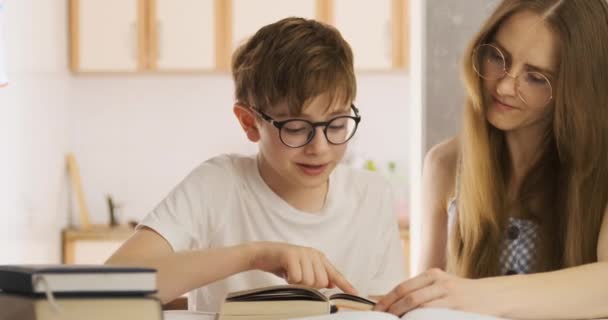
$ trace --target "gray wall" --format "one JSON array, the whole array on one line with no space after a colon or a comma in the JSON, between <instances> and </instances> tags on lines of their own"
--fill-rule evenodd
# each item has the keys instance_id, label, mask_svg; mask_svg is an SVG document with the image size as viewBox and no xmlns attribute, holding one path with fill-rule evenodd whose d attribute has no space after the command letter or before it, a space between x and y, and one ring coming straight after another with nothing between
<instances>
[{"instance_id":1,"label":"gray wall","mask_svg":"<svg viewBox=\"0 0 608 320\"><path fill-rule=\"evenodd\" d=\"M464 96L464 89L460 76L460 71L463 52L473 36L479 29L482 23L500 1L496 0L422 0L425 4L426 20L424 24L426 31L425 44L426 62L423 72L425 76L425 84L423 100L425 104L423 111L424 131L422 149L425 153L434 145L448 138L457 134L461 127Z\"/></svg>"}]
</instances>

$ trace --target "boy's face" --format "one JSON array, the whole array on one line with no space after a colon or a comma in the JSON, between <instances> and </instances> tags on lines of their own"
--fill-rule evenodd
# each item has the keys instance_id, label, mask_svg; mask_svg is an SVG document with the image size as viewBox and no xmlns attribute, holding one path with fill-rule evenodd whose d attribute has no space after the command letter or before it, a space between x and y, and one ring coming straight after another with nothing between
<instances>
[{"instance_id":1,"label":"boy's face","mask_svg":"<svg viewBox=\"0 0 608 320\"><path fill-rule=\"evenodd\" d=\"M312 188L324 186L330 174L344 155L347 143L335 145L328 142L321 126L317 128L313 139L307 144L298 148L290 148L282 142L277 128L270 123L256 116L256 124L259 134L260 162L260 170L267 183L272 186L284 188ZM312 100L309 104L302 109L302 114L295 116L289 116L287 104L283 103L274 107L266 113L276 121L282 121L295 118L307 120L313 122L323 122L342 115L349 115L351 111L350 105L333 105L327 109L328 99L325 95L320 95Z\"/></svg>"}]
</instances>

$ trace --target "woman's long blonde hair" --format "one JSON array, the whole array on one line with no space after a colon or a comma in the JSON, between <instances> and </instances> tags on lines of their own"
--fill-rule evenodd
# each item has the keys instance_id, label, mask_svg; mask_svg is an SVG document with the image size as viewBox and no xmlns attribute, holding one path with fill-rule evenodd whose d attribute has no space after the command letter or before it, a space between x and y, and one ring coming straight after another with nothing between
<instances>
[{"instance_id":1,"label":"woman's long blonde hair","mask_svg":"<svg viewBox=\"0 0 608 320\"><path fill-rule=\"evenodd\" d=\"M597 261L597 243L603 214L608 202L608 6L606 0L504 0L491 16L467 49L464 59L464 79L468 95L465 107L458 198L458 212L448 247L448 270L461 276L476 278L498 275L500 247L512 203L506 203L507 186L510 176L510 160L503 132L490 125L486 119L486 107L483 96L482 83L473 68L472 55L476 47L491 40L502 23L516 12L529 9L541 16L558 37L560 62L557 79L553 83L553 99L552 124L544 138L539 159L526 176L516 198L517 210L540 224L540 254L536 271L548 271Z\"/></svg>"}]
</instances>

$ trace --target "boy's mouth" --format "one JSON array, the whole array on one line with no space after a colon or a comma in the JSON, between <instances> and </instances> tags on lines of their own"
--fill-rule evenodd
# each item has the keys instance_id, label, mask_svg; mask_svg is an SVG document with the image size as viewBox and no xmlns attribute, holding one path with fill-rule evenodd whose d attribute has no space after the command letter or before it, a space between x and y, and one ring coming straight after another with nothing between
<instances>
[{"instance_id":1,"label":"boy's mouth","mask_svg":"<svg viewBox=\"0 0 608 320\"><path fill-rule=\"evenodd\" d=\"M326 164L315 165L311 164L297 163L298 167L302 170L303 173L307 175L314 176L319 175L324 172L328 165Z\"/></svg>"}]
</instances>

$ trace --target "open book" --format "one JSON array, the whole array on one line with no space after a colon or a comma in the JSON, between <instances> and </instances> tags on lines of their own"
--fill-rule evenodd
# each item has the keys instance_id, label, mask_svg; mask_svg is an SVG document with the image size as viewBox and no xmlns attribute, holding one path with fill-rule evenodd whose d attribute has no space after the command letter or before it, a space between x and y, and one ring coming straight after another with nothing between
<instances>
[{"instance_id":1,"label":"open book","mask_svg":"<svg viewBox=\"0 0 608 320\"><path fill-rule=\"evenodd\" d=\"M374 301L358 296L342 293L330 294L306 287L294 285L279 285L236 292L229 294L221 307L219 320L252 319L265 319L270 320L322 315L344 311L363 311L370 310L376 305Z\"/></svg>"},{"instance_id":2,"label":"open book","mask_svg":"<svg viewBox=\"0 0 608 320\"><path fill-rule=\"evenodd\" d=\"M452 320L507 320L509 319L499 318L491 316L446 309L428 308L420 308L407 313L400 318L394 315L388 313L368 311L358 312L343 312L318 316L294 318L289 318L289 320L400 320L443 320L447 319ZM164 320L217 320L215 313L190 311L164 311ZM244 320L249 319L246 315L240 318Z\"/></svg>"}]
</instances>

